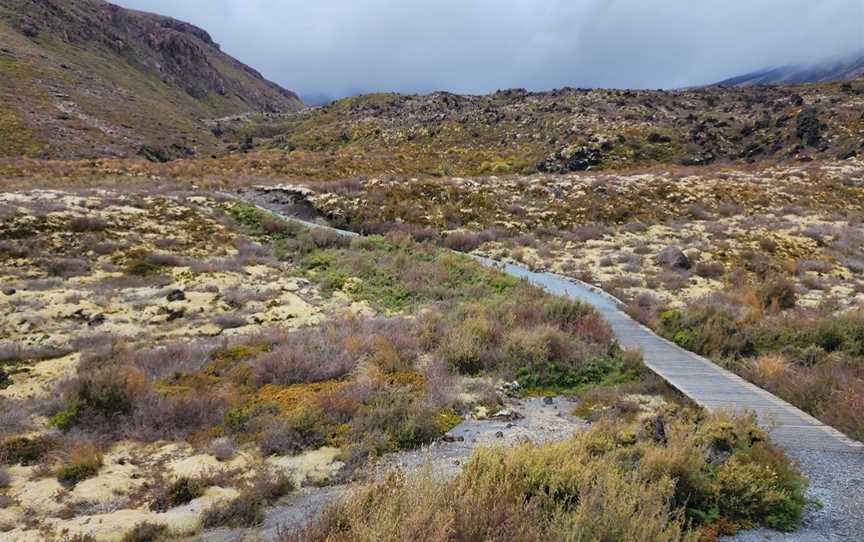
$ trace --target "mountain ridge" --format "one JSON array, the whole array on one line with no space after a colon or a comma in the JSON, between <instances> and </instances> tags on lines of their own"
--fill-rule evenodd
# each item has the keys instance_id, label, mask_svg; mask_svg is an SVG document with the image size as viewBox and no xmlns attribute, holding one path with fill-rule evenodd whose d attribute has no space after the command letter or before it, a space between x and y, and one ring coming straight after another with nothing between
<instances>
[{"instance_id":1,"label":"mountain ridge","mask_svg":"<svg viewBox=\"0 0 864 542\"><path fill-rule=\"evenodd\" d=\"M864 75L864 49L855 54L842 58L836 58L820 62L793 64L763 69L726 79L715 84L719 86L741 86L814 83L834 81L842 81L855 79Z\"/></svg>"},{"instance_id":2,"label":"mountain ridge","mask_svg":"<svg viewBox=\"0 0 864 542\"><path fill-rule=\"evenodd\" d=\"M304 107L297 95L264 78L259 72L226 54L206 30L173 18L120 7L101 0L0 0L0 70L9 75L0 81L0 95L4 96L0 110L0 134L17 133L0 146L0 155L25 155L54 158L72 158L105 155L128 156L142 153L156 159L212 154L224 147L218 133L208 128L203 119L253 112L292 112Z\"/></svg>"}]
</instances>

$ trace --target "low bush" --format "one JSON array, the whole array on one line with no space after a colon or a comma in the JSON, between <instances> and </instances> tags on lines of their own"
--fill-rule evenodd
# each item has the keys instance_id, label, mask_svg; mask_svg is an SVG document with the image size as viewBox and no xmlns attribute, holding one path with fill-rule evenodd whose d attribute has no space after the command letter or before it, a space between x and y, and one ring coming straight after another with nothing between
<instances>
[{"instance_id":1,"label":"low bush","mask_svg":"<svg viewBox=\"0 0 864 542\"><path fill-rule=\"evenodd\" d=\"M42 265L50 276L56 277L67 278L85 275L90 272L90 264L85 260L77 258L55 258L44 261Z\"/></svg>"},{"instance_id":2,"label":"low bush","mask_svg":"<svg viewBox=\"0 0 864 542\"><path fill-rule=\"evenodd\" d=\"M509 380L518 378L525 388L571 389L584 384L597 383L621 369L621 352L616 348L611 331L595 312L581 303L545 295L529 286L518 286L506 299L493 297L481 303L464 304L451 311L438 325L440 335L437 346L437 353L459 372L467 374L491 373Z\"/></svg>"},{"instance_id":3,"label":"low bush","mask_svg":"<svg viewBox=\"0 0 864 542\"><path fill-rule=\"evenodd\" d=\"M294 481L284 473L260 472L252 479L238 497L224 503L218 503L204 513L202 520L203 527L208 528L227 527L238 528L255 526L264 521L264 510L266 506L273 503L296 488Z\"/></svg>"},{"instance_id":4,"label":"low bush","mask_svg":"<svg viewBox=\"0 0 864 542\"><path fill-rule=\"evenodd\" d=\"M348 328L338 324L331 324L319 327L305 329L290 334L286 341L251 361L253 379L258 385L271 384L279 384L283 385L326 381L343 377L356 367L358 359L347 351L344 343L350 332Z\"/></svg>"},{"instance_id":5,"label":"low bush","mask_svg":"<svg viewBox=\"0 0 864 542\"><path fill-rule=\"evenodd\" d=\"M154 497L150 503L150 509L154 511L162 512L175 507L184 505L204 495L205 485L202 480L185 477L181 477L162 489L157 491Z\"/></svg>"},{"instance_id":6,"label":"low bush","mask_svg":"<svg viewBox=\"0 0 864 542\"><path fill-rule=\"evenodd\" d=\"M685 413L665 423L666 442L658 441L637 422L632 424L598 423L590 430L563 442L540 445L524 444L512 449L494 448L477 450L456 480L440 480L427 470L412 476L396 474L362 488L346 501L330 507L317 522L298 532L283 534L282 542L332 540L385 541L408 540L623 540L644 542L698 540L704 526L706 534L717 521L734 528L760 524L787 531L798 524L804 504L804 483L785 456L768 445L753 419L712 416L700 423ZM726 452L720 456L715 452L720 446Z\"/></svg>"},{"instance_id":7,"label":"low bush","mask_svg":"<svg viewBox=\"0 0 864 542\"><path fill-rule=\"evenodd\" d=\"M461 252L470 252L478 248L482 245L488 242L493 241L500 237L501 233L491 230L477 232L456 232L448 234L443 240L443 245L449 249Z\"/></svg>"},{"instance_id":8,"label":"low bush","mask_svg":"<svg viewBox=\"0 0 864 542\"><path fill-rule=\"evenodd\" d=\"M286 417L275 420L267 427L260 439L261 452L265 455L294 455L307 450L319 448L327 443L328 436L327 429L327 422L322 411L312 408L302 408Z\"/></svg>"},{"instance_id":9,"label":"low bush","mask_svg":"<svg viewBox=\"0 0 864 542\"><path fill-rule=\"evenodd\" d=\"M772 308L776 311L795 307L797 299L797 294L793 283L786 278L777 276L767 280L757 289L757 295L764 308Z\"/></svg>"},{"instance_id":10,"label":"low bush","mask_svg":"<svg viewBox=\"0 0 864 542\"><path fill-rule=\"evenodd\" d=\"M349 441L356 443L366 441L368 435L379 435L377 453L411 449L431 442L443 433L436 421L436 411L424 404L422 400L406 392L398 392L376 393L369 398L349 425Z\"/></svg>"},{"instance_id":11,"label":"low bush","mask_svg":"<svg viewBox=\"0 0 864 542\"><path fill-rule=\"evenodd\" d=\"M0 445L0 463L13 464L20 464L26 466L37 464L50 452L54 450L58 445L57 441L53 438L45 436L36 436L34 437L16 437L8 439Z\"/></svg>"},{"instance_id":12,"label":"low bush","mask_svg":"<svg viewBox=\"0 0 864 542\"><path fill-rule=\"evenodd\" d=\"M695 267L695 274L704 278L720 278L725 272L725 268L722 263L714 261L705 261L703 262L698 262Z\"/></svg>"},{"instance_id":13,"label":"low bush","mask_svg":"<svg viewBox=\"0 0 864 542\"><path fill-rule=\"evenodd\" d=\"M102 454L98 447L90 443L80 443L73 446L67 453L67 461L57 470L57 478L60 483L67 486L74 486L79 482L97 475L103 460Z\"/></svg>"}]
</instances>

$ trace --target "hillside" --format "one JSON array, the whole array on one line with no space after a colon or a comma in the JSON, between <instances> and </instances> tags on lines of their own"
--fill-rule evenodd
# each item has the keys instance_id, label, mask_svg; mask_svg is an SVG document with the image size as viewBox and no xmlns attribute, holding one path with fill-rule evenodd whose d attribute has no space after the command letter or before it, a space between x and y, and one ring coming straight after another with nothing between
<instances>
[{"instance_id":1,"label":"hillside","mask_svg":"<svg viewBox=\"0 0 864 542\"><path fill-rule=\"evenodd\" d=\"M257 149L273 151L268 156L282 174L316 178L337 178L363 174L462 175L547 172L556 173L597 169L616 170L661 164L698 165L843 158L860 153L864 130L860 113L864 104L864 79L849 82L794 86L731 88L716 87L678 91L587 90L570 88L546 92L502 91L484 96L464 96L441 92L428 95L375 94L340 100L321 108L226 125L224 129L255 138Z\"/></svg>"},{"instance_id":2,"label":"hillside","mask_svg":"<svg viewBox=\"0 0 864 542\"><path fill-rule=\"evenodd\" d=\"M55 158L144 155L157 160L185 156L210 154L220 147L218 133L201 120L251 112L288 112L303 107L296 95L264 79L259 73L222 52L207 32L192 25L166 17L124 9L100 0L0 0L0 135L0 156L24 155Z\"/></svg>"},{"instance_id":3,"label":"hillside","mask_svg":"<svg viewBox=\"0 0 864 542\"><path fill-rule=\"evenodd\" d=\"M837 59L830 61L805 64L795 64L771 68L731 78L717 84L723 86L743 86L762 85L795 84L850 80L861 77L864 73L864 50L854 55L841 59Z\"/></svg>"}]
</instances>

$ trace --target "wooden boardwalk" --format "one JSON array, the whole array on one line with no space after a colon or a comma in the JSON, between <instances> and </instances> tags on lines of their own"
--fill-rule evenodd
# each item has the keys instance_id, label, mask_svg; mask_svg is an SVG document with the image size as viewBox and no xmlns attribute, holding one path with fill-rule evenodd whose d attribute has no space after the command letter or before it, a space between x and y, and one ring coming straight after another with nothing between
<instances>
[{"instance_id":1,"label":"wooden boardwalk","mask_svg":"<svg viewBox=\"0 0 864 542\"><path fill-rule=\"evenodd\" d=\"M750 411L755 413L759 421L770 433L775 443L789 451L815 451L860 454L864 455L864 444L857 442L761 388L722 368L705 358L688 351L661 337L623 312L619 301L592 286L553 273L533 272L523 267L478 256L472 256L481 264L499 269L513 276L521 278L552 293L583 301L593 306L611 326L620 344L625 348L641 350L646 365L670 384L699 405L709 410ZM311 228L327 229L341 235L354 237L356 233L333 228L325 224L302 220L285 213L274 201L252 201L229 194L223 194L233 199L242 199L264 211ZM261 192L278 195L280 188L261 188Z\"/></svg>"},{"instance_id":2,"label":"wooden boardwalk","mask_svg":"<svg viewBox=\"0 0 864 542\"><path fill-rule=\"evenodd\" d=\"M640 350L647 366L696 403L709 410L754 411L761 424L770 431L773 440L784 449L864 454L864 445L853 440L786 402L702 357L686 350L659 336L623 312L618 301L595 288L555 274L532 272L519 266L499 263L483 258L476 259L485 265L497 267L511 275L522 278L553 293L584 301L594 306L610 325L622 347Z\"/></svg>"},{"instance_id":3,"label":"wooden boardwalk","mask_svg":"<svg viewBox=\"0 0 864 542\"><path fill-rule=\"evenodd\" d=\"M641 350L647 366L695 402L710 410L754 411L775 440L795 460L809 480L808 496L824 506L808 509L802 526L795 532L785 533L763 530L741 533L729 542L824 542L864 540L864 445L856 442L785 402L698 355L691 353L660 337L625 314L617 300L590 286L553 274L532 272L515 265L505 265L480 257L474 257L481 263L501 269L511 275L522 278L555 294L581 300L595 307L609 323L622 346ZM278 202L247 199L225 194L229 197L241 199L284 219L293 220L313 228L327 228L341 235L353 236L357 234L334 229L319 223L297 220Z\"/></svg>"}]
</instances>

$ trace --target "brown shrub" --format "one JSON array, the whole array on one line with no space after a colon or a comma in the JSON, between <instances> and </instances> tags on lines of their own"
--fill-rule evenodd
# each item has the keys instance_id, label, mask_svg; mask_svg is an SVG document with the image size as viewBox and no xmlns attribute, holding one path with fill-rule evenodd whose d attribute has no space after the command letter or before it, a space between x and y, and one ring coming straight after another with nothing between
<instances>
[{"instance_id":1,"label":"brown shrub","mask_svg":"<svg viewBox=\"0 0 864 542\"><path fill-rule=\"evenodd\" d=\"M704 261L696 264L695 269L695 274L704 278L720 278L725 272L725 268L722 263L714 261Z\"/></svg>"},{"instance_id":2,"label":"brown shrub","mask_svg":"<svg viewBox=\"0 0 864 542\"><path fill-rule=\"evenodd\" d=\"M762 283L759 287L756 293L763 307L768 308L774 307L778 309L789 309L796 305L797 296L794 285L786 278L779 276L774 276Z\"/></svg>"},{"instance_id":3,"label":"brown shrub","mask_svg":"<svg viewBox=\"0 0 864 542\"><path fill-rule=\"evenodd\" d=\"M10 258L27 258L30 254L30 249L22 243L8 240L0 240L0 254L1 254Z\"/></svg>"},{"instance_id":4,"label":"brown shrub","mask_svg":"<svg viewBox=\"0 0 864 542\"><path fill-rule=\"evenodd\" d=\"M121 542L161 542L169 539L169 531L166 526L147 522L143 522L134 526L132 530L126 533L121 540Z\"/></svg>"},{"instance_id":5,"label":"brown shrub","mask_svg":"<svg viewBox=\"0 0 864 542\"><path fill-rule=\"evenodd\" d=\"M85 275L90 272L90 264L85 260L77 258L55 258L43 262L43 266L50 276L66 278Z\"/></svg>"},{"instance_id":6,"label":"brown shrub","mask_svg":"<svg viewBox=\"0 0 864 542\"><path fill-rule=\"evenodd\" d=\"M470 252L478 248L485 243L494 239L494 235L487 232L454 232L447 235L443 241L443 245L449 249L461 252Z\"/></svg>"},{"instance_id":7,"label":"brown shrub","mask_svg":"<svg viewBox=\"0 0 864 542\"><path fill-rule=\"evenodd\" d=\"M261 471L252 479L238 497L226 503L218 503L205 512L201 524L206 528L229 527L250 527L260 524L264 519L264 508L273 503L296 488L292 478L282 472L273 472Z\"/></svg>"},{"instance_id":8,"label":"brown shrub","mask_svg":"<svg viewBox=\"0 0 864 542\"><path fill-rule=\"evenodd\" d=\"M570 231L563 234L566 239L582 242L601 239L612 232L609 227L599 224L584 224L573 228Z\"/></svg>"},{"instance_id":9,"label":"brown shrub","mask_svg":"<svg viewBox=\"0 0 864 542\"><path fill-rule=\"evenodd\" d=\"M344 377L356 367L358 359L349 355L344 346L347 331L346 326L331 325L301 330L288 335L284 343L278 345L270 351L259 356L251 362L253 378L258 385L271 384L291 384L319 382Z\"/></svg>"},{"instance_id":10,"label":"brown shrub","mask_svg":"<svg viewBox=\"0 0 864 542\"><path fill-rule=\"evenodd\" d=\"M102 231L108 228L109 224L103 219L99 217L90 216L74 217L70 222L69 227L71 231L80 233L87 232L93 232Z\"/></svg>"},{"instance_id":11,"label":"brown shrub","mask_svg":"<svg viewBox=\"0 0 864 542\"><path fill-rule=\"evenodd\" d=\"M211 361L211 356L218 346L211 341L184 341L169 344L162 347L122 353L130 362L145 372L150 379L155 381L176 373L192 373ZM108 355L112 357L118 355L118 345L108 346L114 353Z\"/></svg>"},{"instance_id":12,"label":"brown shrub","mask_svg":"<svg viewBox=\"0 0 864 542\"><path fill-rule=\"evenodd\" d=\"M104 432L123 435L145 441L172 440L183 439L194 433L216 426L223 421L228 402L221 396L197 392L175 397L166 397L150 394L137 401L133 412L124 425Z\"/></svg>"}]
</instances>

